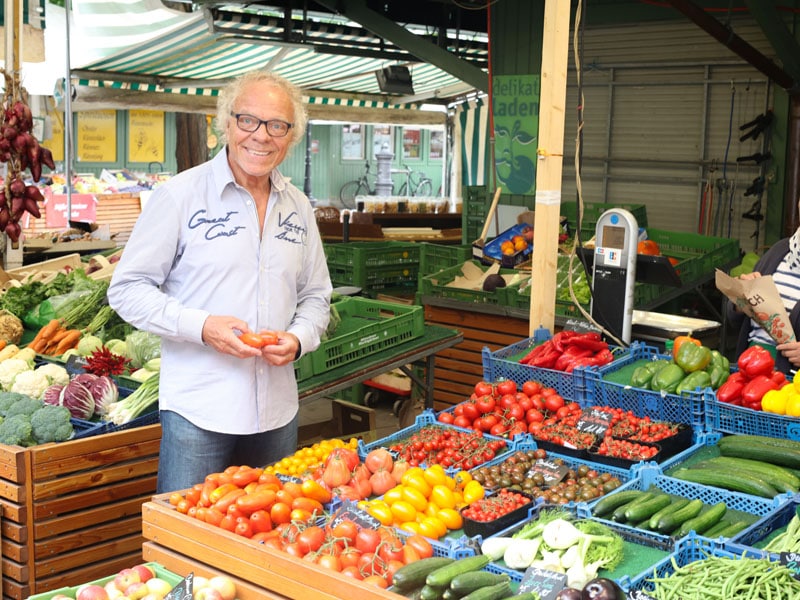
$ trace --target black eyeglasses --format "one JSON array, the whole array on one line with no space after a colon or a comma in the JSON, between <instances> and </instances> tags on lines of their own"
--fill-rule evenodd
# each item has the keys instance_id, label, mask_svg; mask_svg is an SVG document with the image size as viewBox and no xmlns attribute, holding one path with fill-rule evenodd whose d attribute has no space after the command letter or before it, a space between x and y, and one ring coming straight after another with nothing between
<instances>
[{"instance_id":1,"label":"black eyeglasses","mask_svg":"<svg viewBox=\"0 0 800 600\"><path fill-rule=\"evenodd\" d=\"M232 112L230 113L236 120L237 125L240 130L251 133L256 132L261 125L264 125L267 133L272 137L285 137L288 133L293 124L277 119L262 120L254 116L247 114L236 114Z\"/></svg>"}]
</instances>

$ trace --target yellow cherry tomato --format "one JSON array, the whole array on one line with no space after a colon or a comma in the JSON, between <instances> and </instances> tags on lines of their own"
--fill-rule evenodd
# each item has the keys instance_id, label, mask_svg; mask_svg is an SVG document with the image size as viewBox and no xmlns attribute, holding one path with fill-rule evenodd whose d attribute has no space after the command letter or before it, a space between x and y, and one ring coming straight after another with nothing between
<instances>
[{"instance_id":1,"label":"yellow cherry tomato","mask_svg":"<svg viewBox=\"0 0 800 600\"><path fill-rule=\"evenodd\" d=\"M380 502L381 503L373 503L368 506L367 512L378 520L383 526L391 526L394 522L393 509L384 503Z\"/></svg>"},{"instance_id":2,"label":"yellow cherry tomato","mask_svg":"<svg viewBox=\"0 0 800 600\"><path fill-rule=\"evenodd\" d=\"M415 473L407 477L408 471L401 480L404 486L413 488L419 491L425 498L429 497L431 491L431 487L425 479L423 473Z\"/></svg>"},{"instance_id":3,"label":"yellow cherry tomato","mask_svg":"<svg viewBox=\"0 0 800 600\"><path fill-rule=\"evenodd\" d=\"M405 486L402 490L402 499L410 504L418 511L425 511L428 505L428 500L417 488Z\"/></svg>"},{"instance_id":4,"label":"yellow cherry tomato","mask_svg":"<svg viewBox=\"0 0 800 600\"><path fill-rule=\"evenodd\" d=\"M463 489L469 482L473 480L472 476L468 471L462 470L457 473L454 478L457 488Z\"/></svg>"},{"instance_id":5,"label":"yellow cherry tomato","mask_svg":"<svg viewBox=\"0 0 800 600\"><path fill-rule=\"evenodd\" d=\"M423 473L424 478L431 488L437 485L444 485L447 478L447 474L442 466L438 464L434 464L425 469Z\"/></svg>"},{"instance_id":6,"label":"yellow cherry tomato","mask_svg":"<svg viewBox=\"0 0 800 600\"><path fill-rule=\"evenodd\" d=\"M401 484L392 488L385 493L383 497L384 502L389 505L393 504L395 502L403 499L404 488Z\"/></svg>"},{"instance_id":7,"label":"yellow cherry tomato","mask_svg":"<svg viewBox=\"0 0 800 600\"><path fill-rule=\"evenodd\" d=\"M472 480L464 487L463 497L465 504L471 504L477 500L482 499L485 494L485 490L479 482Z\"/></svg>"},{"instance_id":8,"label":"yellow cherry tomato","mask_svg":"<svg viewBox=\"0 0 800 600\"><path fill-rule=\"evenodd\" d=\"M452 490L445 485L435 485L432 490L430 498L438 507L451 509L454 508L456 503L455 496Z\"/></svg>"},{"instance_id":9,"label":"yellow cherry tomato","mask_svg":"<svg viewBox=\"0 0 800 600\"><path fill-rule=\"evenodd\" d=\"M393 521L399 523L414 521L418 512L411 504L404 500L399 500L391 505L390 510L393 517Z\"/></svg>"},{"instance_id":10,"label":"yellow cherry tomato","mask_svg":"<svg viewBox=\"0 0 800 600\"><path fill-rule=\"evenodd\" d=\"M426 524L434 529L436 539L443 537L447 532L447 527L441 520L436 517L426 517L420 524L421 532L426 525Z\"/></svg>"},{"instance_id":11,"label":"yellow cherry tomato","mask_svg":"<svg viewBox=\"0 0 800 600\"><path fill-rule=\"evenodd\" d=\"M435 517L446 526L448 530L457 530L462 528L463 524L463 520L460 512L451 508L441 508Z\"/></svg>"},{"instance_id":12,"label":"yellow cherry tomato","mask_svg":"<svg viewBox=\"0 0 800 600\"><path fill-rule=\"evenodd\" d=\"M437 519L430 517L426 517L418 523L419 534L432 539L437 540L441 537L440 533L440 528Z\"/></svg>"},{"instance_id":13,"label":"yellow cherry tomato","mask_svg":"<svg viewBox=\"0 0 800 600\"><path fill-rule=\"evenodd\" d=\"M425 510L423 511L426 516L435 517L438 512L440 508L435 502L429 501L427 505Z\"/></svg>"},{"instance_id":14,"label":"yellow cherry tomato","mask_svg":"<svg viewBox=\"0 0 800 600\"><path fill-rule=\"evenodd\" d=\"M420 534L419 525L416 521L410 521L400 524L398 528L405 531L415 534Z\"/></svg>"}]
</instances>

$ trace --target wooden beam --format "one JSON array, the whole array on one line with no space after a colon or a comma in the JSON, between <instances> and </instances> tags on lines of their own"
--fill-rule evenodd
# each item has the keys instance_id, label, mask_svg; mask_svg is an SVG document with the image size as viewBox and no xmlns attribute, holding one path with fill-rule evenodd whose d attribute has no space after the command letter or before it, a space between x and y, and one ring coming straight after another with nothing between
<instances>
[{"instance_id":1,"label":"wooden beam","mask_svg":"<svg viewBox=\"0 0 800 600\"><path fill-rule=\"evenodd\" d=\"M774 0L744 0L747 7L765 34L776 53L784 69L794 78L795 82L800 82L800 45L794 37L784 21L778 13Z\"/></svg>"},{"instance_id":2,"label":"wooden beam","mask_svg":"<svg viewBox=\"0 0 800 600\"><path fill-rule=\"evenodd\" d=\"M570 2L566 0L545 0L542 46L540 106L538 139L539 157L536 172L535 211L534 222L534 246L532 264L532 271L535 275L531 292L531 304L529 330L531 337L538 327L544 327L553 332L555 316L556 280L563 155L566 91L570 21Z\"/></svg>"}]
</instances>

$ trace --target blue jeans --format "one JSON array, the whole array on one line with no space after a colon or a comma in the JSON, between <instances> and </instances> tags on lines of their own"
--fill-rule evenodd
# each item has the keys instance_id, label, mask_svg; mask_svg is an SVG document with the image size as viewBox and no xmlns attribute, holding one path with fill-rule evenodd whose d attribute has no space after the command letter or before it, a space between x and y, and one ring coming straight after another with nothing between
<instances>
[{"instance_id":1,"label":"blue jeans","mask_svg":"<svg viewBox=\"0 0 800 600\"><path fill-rule=\"evenodd\" d=\"M208 474L223 471L227 466L242 465L261 467L266 466L294 453L297 447L298 416L281 428L257 434L242 435L218 433L201 429L173 411L161 411L160 416L162 431L157 486L157 494L188 489L197 483L202 483Z\"/></svg>"}]
</instances>

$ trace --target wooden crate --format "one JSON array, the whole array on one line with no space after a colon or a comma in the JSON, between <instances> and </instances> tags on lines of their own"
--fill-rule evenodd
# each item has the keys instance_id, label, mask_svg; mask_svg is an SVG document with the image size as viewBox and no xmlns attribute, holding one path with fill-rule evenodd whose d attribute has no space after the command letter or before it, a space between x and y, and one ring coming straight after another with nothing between
<instances>
[{"instance_id":1,"label":"wooden crate","mask_svg":"<svg viewBox=\"0 0 800 600\"><path fill-rule=\"evenodd\" d=\"M161 428L157 424L55 444L51 443L28 448L0 444L0 505L2 509L2 549L3 596L20 600L34 594L98 579L142 560L141 506L155 493Z\"/></svg>"},{"instance_id":2,"label":"wooden crate","mask_svg":"<svg viewBox=\"0 0 800 600\"><path fill-rule=\"evenodd\" d=\"M179 513L168 503L168 494L155 497L144 505L142 511L142 525L144 536L149 541L145 545L145 558L161 561L166 549L208 567L241 579L275 594L302 600L339 600L343 598L350 600L396 600L399 596L389 591L374 587L290 555ZM148 548L151 541L162 549L162 553L154 553Z\"/></svg>"}]
</instances>

